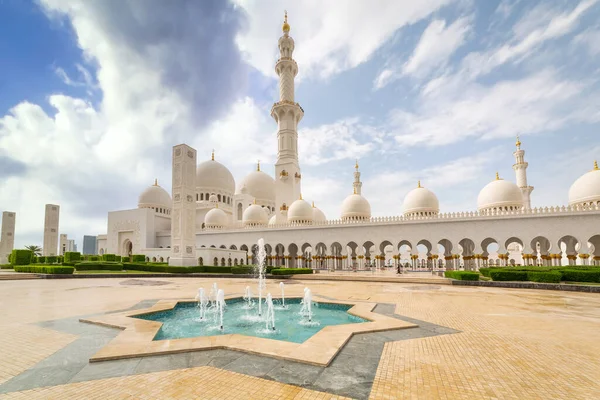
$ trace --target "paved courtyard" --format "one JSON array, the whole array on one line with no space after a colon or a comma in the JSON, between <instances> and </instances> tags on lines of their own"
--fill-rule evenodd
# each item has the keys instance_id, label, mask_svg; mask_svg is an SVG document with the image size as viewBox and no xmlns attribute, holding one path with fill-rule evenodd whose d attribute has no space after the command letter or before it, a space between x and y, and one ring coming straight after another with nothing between
<instances>
[{"instance_id":1,"label":"paved courtyard","mask_svg":"<svg viewBox=\"0 0 600 400\"><path fill-rule=\"evenodd\" d=\"M429 283L356 282L286 280L286 295L301 296L305 284L312 288L315 301L332 300L377 303L374 312L415 324L418 328L355 335L328 367L322 367L224 349L92 363L86 361L113 340L121 330L81 323L78 319L149 307L161 300L193 298L198 287L212 285L213 279L177 278L138 278L129 276L109 279L82 279L1 281L0 316L0 398L44 399L48 398L157 399L177 398L222 399L319 399L324 398L417 399L600 399L600 356L597 343L600 323L600 295L583 293L448 286L434 280ZM255 282L239 279L221 279L218 284L228 294L242 294L245 286ZM268 280L268 290L275 292L278 281Z\"/></svg>"}]
</instances>

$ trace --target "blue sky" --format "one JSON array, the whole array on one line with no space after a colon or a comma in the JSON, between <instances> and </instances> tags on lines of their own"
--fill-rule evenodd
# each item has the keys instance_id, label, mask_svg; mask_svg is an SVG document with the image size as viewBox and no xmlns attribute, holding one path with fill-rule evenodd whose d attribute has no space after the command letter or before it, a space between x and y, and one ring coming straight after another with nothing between
<instances>
[{"instance_id":1,"label":"blue sky","mask_svg":"<svg viewBox=\"0 0 600 400\"><path fill-rule=\"evenodd\" d=\"M600 157L600 17L600 4L595 0L531 1L527 0L329 1L170 1L0 0L0 165L0 209L17 212L16 246L42 243L44 203L61 204L61 231L80 242L84 234L105 233L107 211L136 207L138 194L157 177L162 186L170 188L170 147L183 141L197 148L200 160L209 158L212 147L239 183L261 158L264 171L272 174L276 154L275 125L268 112L279 93L274 67L284 8L288 10L298 69L296 98L306 112L299 129L304 198L315 201L330 219L339 218L341 200L351 192L354 158L360 158L364 196L370 200L374 216L401 215L403 197L419 180L439 196L442 213L476 209L478 191L493 178L497 170L503 178L515 181L512 169L515 135L520 134L526 154L533 206L566 205L569 186Z\"/></svg>"}]
</instances>

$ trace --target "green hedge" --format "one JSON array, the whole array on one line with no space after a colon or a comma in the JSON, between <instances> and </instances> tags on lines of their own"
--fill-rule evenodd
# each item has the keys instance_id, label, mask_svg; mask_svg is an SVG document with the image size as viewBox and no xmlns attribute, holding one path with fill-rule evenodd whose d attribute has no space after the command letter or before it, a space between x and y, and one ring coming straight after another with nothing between
<instances>
[{"instance_id":1,"label":"green hedge","mask_svg":"<svg viewBox=\"0 0 600 400\"><path fill-rule=\"evenodd\" d=\"M490 273L490 277L495 281L527 281L549 283L559 283L561 279L561 273L557 271L543 270L539 270L535 271L531 270L517 270L505 268L506 269L493 269Z\"/></svg>"},{"instance_id":2,"label":"green hedge","mask_svg":"<svg viewBox=\"0 0 600 400\"><path fill-rule=\"evenodd\" d=\"M91 261L99 261L100 259L100 257L96 255L92 255L88 257L88 260Z\"/></svg>"},{"instance_id":3,"label":"green hedge","mask_svg":"<svg viewBox=\"0 0 600 400\"><path fill-rule=\"evenodd\" d=\"M77 252L65 252L64 257L64 262L68 262L68 263L80 261L81 259L81 253Z\"/></svg>"},{"instance_id":4,"label":"green hedge","mask_svg":"<svg viewBox=\"0 0 600 400\"><path fill-rule=\"evenodd\" d=\"M118 255L115 256L115 261L118 262L122 262L122 257Z\"/></svg>"},{"instance_id":5,"label":"green hedge","mask_svg":"<svg viewBox=\"0 0 600 400\"><path fill-rule=\"evenodd\" d=\"M46 259L46 264L54 264L58 262L58 257L56 256L47 256Z\"/></svg>"},{"instance_id":6,"label":"green hedge","mask_svg":"<svg viewBox=\"0 0 600 400\"><path fill-rule=\"evenodd\" d=\"M103 254L102 256L102 260L105 261L110 261L114 262L116 257L116 255L114 254Z\"/></svg>"},{"instance_id":7,"label":"green hedge","mask_svg":"<svg viewBox=\"0 0 600 400\"><path fill-rule=\"evenodd\" d=\"M231 267L231 272L234 274L253 274L254 272L254 268L251 266L234 266L236 267Z\"/></svg>"},{"instance_id":8,"label":"green hedge","mask_svg":"<svg viewBox=\"0 0 600 400\"><path fill-rule=\"evenodd\" d=\"M301 274L312 274L313 270L309 268L282 268L280 269L272 269L271 272L272 275L282 275Z\"/></svg>"},{"instance_id":9,"label":"green hedge","mask_svg":"<svg viewBox=\"0 0 600 400\"><path fill-rule=\"evenodd\" d=\"M75 264L75 269L78 271L103 270L112 271L123 271L123 263L105 262L95 262L89 261L91 262L83 262Z\"/></svg>"},{"instance_id":10,"label":"green hedge","mask_svg":"<svg viewBox=\"0 0 600 400\"><path fill-rule=\"evenodd\" d=\"M135 263L144 262L146 261L146 257L145 255L135 254L131 256L131 261Z\"/></svg>"},{"instance_id":11,"label":"green hedge","mask_svg":"<svg viewBox=\"0 0 600 400\"><path fill-rule=\"evenodd\" d=\"M479 272L485 277L490 277L490 273L493 268L487 268L483 267L485 268L479 268Z\"/></svg>"},{"instance_id":12,"label":"green hedge","mask_svg":"<svg viewBox=\"0 0 600 400\"><path fill-rule=\"evenodd\" d=\"M204 267L200 266L187 267L183 266L175 266L161 265L141 263L124 263L122 267L126 270L131 270L153 272L181 273L187 273L204 272Z\"/></svg>"},{"instance_id":13,"label":"green hedge","mask_svg":"<svg viewBox=\"0 0 600 400\"><path fill-rule=\"evenodd\" d=\"M50 274L73 274L75 269L73 267L65 266L52 266L37 264L38 265L15 266L15 272L37 273Z\"/></svg>"},{"instance_id":14,"label":"green hedge","mask_svg":"<svg viewBox=\"0 0 600 400\"><path fill-rule=\"evenodd\" d=\"M131 257L125 256L121 258L121 262L126 263L124 262L129 262L131 261L130 258Z\"/></svg>"},{"instance_id":15,"label":"green hedge","mask_svg":"<svg viewBox=\"0 0 600 400\"><path fill-rule=\"evenodd\" d=\"M38 256L38 263L42 264L46 263L46 256Z\"/></svg>"},{"instance_id":16,"label":"green hedge","mask_svg":"<svg viewBox=\"0 0 600 400\"><path fill-rule=\"evenodd\" d=\"M13 265L11 264L0 264L0 269L13 269Z\"/></svg>"},{"instance_id":17,"label":"green hedge","mask_svg":"<svg viewBox=\"0 0 600 400\"><path fill-rule=\"evenodd\" d=\"M11 264L16 266L19 265L29 265L31 262L33 253L29 250L26 250L14 249L11 254L10 261Z\"/></svg>"},{"instance_id":18,"label":"green hedge","mask_svg":"<svg viewBox=\"0 0 600 400\"><path fill-rule=\"evenodd\" d=\"M587 270L577 269L564 269L559 271L562 276L562 281L579 282L596 282L600 283L600 268L598 269L591 269Z\"/></svg>"},{"instance_id":19,"label":"green hedge","mask_svg":"<svg viewBox=\"0 0 600 400\"><path fill-rule=\"evenodd\" d=\"M495 269L490 271L490 277L495 281L528 281L528 271L517 271L510 269L506 268L504 269Z\"/></svg>"},{"instance_id":20,"label":"green hedge","mask_svg":"<svg viewBox=\"0 0 600 400\"><path fill-rule=\"evenodd\" d=\"M445 277L454 279L459 280L478 281L480 276L479 273L470 271L445 271Z\"/></svg>"},{"instance_id":21,"label":"green hedge","mask_svg":"<svg viewBox=\"0 0 600 400\"><path fill-rule=\"evenodd\" d=\"M232 271L232 267L224 266L204 266L204 271L201 272L214 273L231 273Z\"/></svg>"},{"instance_id":22,"label":"green hedge","mask_svg":"<svg viewBox=\"0 0 600 400\"><path fill-rule=\"evenodd\" d=\"M39 263L38 256L32 255L30 263L32 264L36 264Z\"/></svg>"},{"instance_id":23,"label":"green hedge","mask_svg":"<svg viewBox=\"0 0 600 400\"><path fill-rule=\"evenodd\" d=\"M554 283L560 283L562 276L560 272L556 271L541 272L537 271L528 271L528 280L533 282Z\"/></svg>"}]
</instances>

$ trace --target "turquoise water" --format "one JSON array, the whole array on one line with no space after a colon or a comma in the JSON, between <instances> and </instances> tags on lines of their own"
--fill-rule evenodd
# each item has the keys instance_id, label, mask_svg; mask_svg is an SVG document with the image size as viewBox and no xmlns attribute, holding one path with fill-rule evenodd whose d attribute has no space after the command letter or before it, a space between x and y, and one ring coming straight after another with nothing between
<instances>
[{"instance_id":1,"label":"turquoise water","mask_svg":"<svg viewBox=\"0 0 600 400\"><path fill-rule=\"evenodd\" d=\"M211 336L223 334L239 334L286 341L298 343L302 343L326 326L366 322L367 320L351 315L347 312L352 306L313 302L312 309L312 321L308 321L308 317L300 315L301 306L300 299L290 299L285 301L285 308L281 306L279 299L274 300L275 306L275 331L267 329L264 318L267 309L265 302L262 307L263 317L258 317L258 306L256 298L250 308L242 298L227 299L224 314L224 330L219 329L218 317L210 308L204 321L200 319L200 312L196 302L179 302L174 309L136 316L141 319L162 322L163 324L153 340L159 340Z\"/></svg>"}]
</instances>

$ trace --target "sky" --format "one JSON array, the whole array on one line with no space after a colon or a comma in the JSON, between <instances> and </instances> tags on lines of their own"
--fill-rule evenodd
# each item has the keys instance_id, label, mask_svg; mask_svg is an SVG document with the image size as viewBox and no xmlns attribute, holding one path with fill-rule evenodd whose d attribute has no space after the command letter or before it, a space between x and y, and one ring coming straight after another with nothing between
<instances>
[{"instance_id":1,"label":"sky","mask_svg":"<svg viewBox=\"0 0 600 400\"><path fill-rule=\"evenodd\" d=\"M568 204L568 187L600 158L600 0L305 0L170 0L0 0L0 210L17 212L15 247L43 243L44 204L60 204L60 230L82 246L82 236L106 233L108 211L136 208L139 194L157 178L160 185L171 191L171 147L183 142L197 149L199 162L209 159L214 147L217 159L230 169L239 183L260 158L263 171L273 175L277 149L276 126L268 111L278 96L278 81L274 69L284 10L288 13L299 71L296 81L296 99L306 112L298 131L303 198L316 203L331 220L339 218L341 201L351 193L355 159L359 160L364 195L370 202L374 216L401 215L403 198L419 181L439 197L441 212L475 211L479 191L496 176L515 182L513 166L516 134L520 136L527 163L534 207Z\"/></svg>"}]
</instances>

